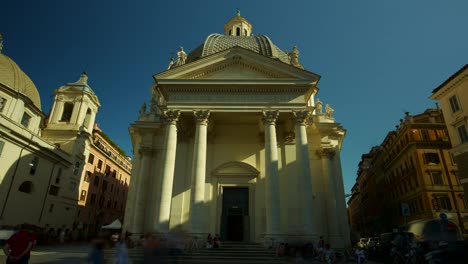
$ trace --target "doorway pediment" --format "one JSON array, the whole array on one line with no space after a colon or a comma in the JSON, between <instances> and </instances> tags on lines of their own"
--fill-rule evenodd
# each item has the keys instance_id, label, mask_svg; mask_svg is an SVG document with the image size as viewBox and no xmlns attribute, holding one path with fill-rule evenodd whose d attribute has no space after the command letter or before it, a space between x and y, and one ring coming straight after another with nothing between
<instances>
[{"instance_id":1,"label":"doorway pediment","mask_svg":"<svg viewBox=\"0 0 468 264\"><path fill-rule=\"evenodd\" d=\"M232 161L232 162L225 163L217 167L212 173L215 176L239 176L256 177L259 175L259 171L257 169L250 165L245 163L236 161Z\"/></svg>"}]
</instances>

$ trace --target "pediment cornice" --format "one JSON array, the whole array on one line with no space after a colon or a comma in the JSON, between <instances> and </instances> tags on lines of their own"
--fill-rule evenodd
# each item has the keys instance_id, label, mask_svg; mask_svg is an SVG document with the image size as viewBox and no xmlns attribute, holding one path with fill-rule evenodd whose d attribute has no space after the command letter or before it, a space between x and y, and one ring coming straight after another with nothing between
<instances>
[{"instance_id":1,"label":"pediment cornice","mask_svg":"<svg viewBox=\"0 0 468 264\"><path fill-rule=\"evenodd\" d=\"M169 79L198 79L209 78L213 73L225 71L232 67L241 67L246 70L261 74L263 79L297 79L318 82L320 76L314 73L284 63L278 60L267 57L239 47L236 47L202 58L190 63L153 75L156 82ZM242 79L242 75L240 77L236 79Z\"/></svg>"}]
</instances>

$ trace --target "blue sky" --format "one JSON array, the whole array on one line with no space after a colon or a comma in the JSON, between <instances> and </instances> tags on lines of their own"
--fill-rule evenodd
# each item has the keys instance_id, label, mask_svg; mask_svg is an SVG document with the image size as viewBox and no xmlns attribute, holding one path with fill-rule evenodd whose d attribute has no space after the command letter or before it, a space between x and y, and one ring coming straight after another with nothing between
<instances>
[{"instance_id":1,"label":"blue sky","mask_svg":"<svg viewBox=\"0 0 468 264\"><path fill-rule=\"evenodd\" d=\"M253 34L266 34L280 49L289 50L296 44L300 52L299 60L308 70L321 75L318 98L335 108L335 117L347 130L341 156L345 186L345 191L349 192L355 180L357 167L361 154L368 152L372 146L380 144L388 132L394 129L406 111L416 114L436 105L430 98L431 91L468 62L467 0L391 0L353 0L251 1L209 0L163 1L85 0L75 1L45 0L39 1L11 0L0 3L0 31L4 36L3 53L14 59L36 84L41 95L43 112L49 113L53 98L53 90L66 83L76 81L83 70L88 71L89 83L99 97L102 105L96 120L104 131L128 153L133 153L128 130L129 125L136 120L141 103L150 101L150 87L153 81L152 75L165 70L172 54L176 53L179 46L183 46L187 53L202 43L210 33L223 33L224 23L234 16L237 9L253 25Z\"/></svg>"}]
</instances>

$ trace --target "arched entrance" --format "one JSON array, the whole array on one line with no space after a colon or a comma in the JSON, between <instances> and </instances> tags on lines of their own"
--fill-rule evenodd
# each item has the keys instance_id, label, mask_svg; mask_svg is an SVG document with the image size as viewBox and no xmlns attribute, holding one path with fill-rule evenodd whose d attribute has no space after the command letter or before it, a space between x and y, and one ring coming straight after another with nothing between
<instances>
[{"instance_id":1,"label":"arched entrance","mask_svg":"<svg viewBox=\"0 0 468 264\"><path fill-rule=\"evenodd\" d=\"M217 221L216 230L220 235L222 240L229 241L249 241L253 240L254 228L254 217L255 211L254 204L254 198L256 178L259 173L253 166L242 162L228 162L216 168L213 172L216 182L215 187L215 191L217 195Z\"/></svg>"}]
</instances>

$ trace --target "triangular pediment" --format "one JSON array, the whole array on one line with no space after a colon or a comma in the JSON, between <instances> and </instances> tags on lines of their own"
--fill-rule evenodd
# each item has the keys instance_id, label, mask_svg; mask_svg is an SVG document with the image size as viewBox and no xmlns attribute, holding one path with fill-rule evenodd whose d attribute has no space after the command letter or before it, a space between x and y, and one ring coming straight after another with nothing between
<instances>
[{"instance_id":1,"label":"triangular pediment","mask_svg":"<svg viewBox=\"0 0 468 264\"><path fill-rule=\"evenodd\" d=\"M237 47L205 57L192 62L155 75L156 80L172 79L191 80L265 80L302 80L317 81L321 77L307 70L300 69L280 61L280 60L264 56L255 52L238 47Z\"/></svg>"}]
</instances>

